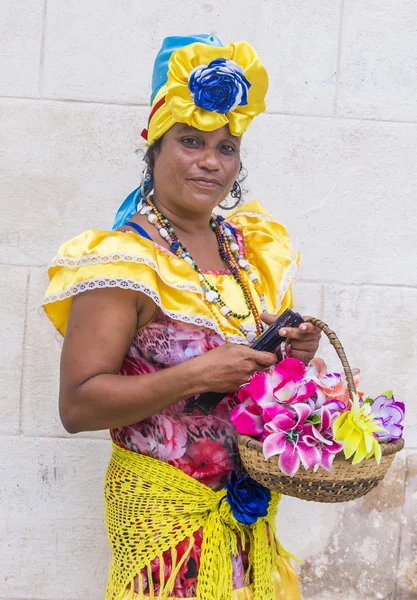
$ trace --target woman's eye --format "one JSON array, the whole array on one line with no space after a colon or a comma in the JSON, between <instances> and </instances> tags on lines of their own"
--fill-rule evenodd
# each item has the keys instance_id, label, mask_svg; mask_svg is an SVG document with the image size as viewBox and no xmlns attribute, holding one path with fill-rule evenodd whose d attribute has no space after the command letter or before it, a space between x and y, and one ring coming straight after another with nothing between
<instances>
[{"instance_id":1,"label":"woman's eye","mask_svg":"<svg viewBox=\"0 0 417 600\"><path fill-rule=\"evenodd\" d=\"M226 144L222 146L222 151L227 154L231 154L235 152L236 152L236 150L234 146Z\"/></svg>"},{"instance_id":2,"label":"woman's eye","mask_svg":"<svg viewBox=\"0 0 417 600\"><path fill-rule=\"evenodd\" d=\"M182 138L181 142L188 146L194 147L198 146L198 140L194 139L196 138L192 138L186 137L188 138Z\"/></svg>"}]
</instances>

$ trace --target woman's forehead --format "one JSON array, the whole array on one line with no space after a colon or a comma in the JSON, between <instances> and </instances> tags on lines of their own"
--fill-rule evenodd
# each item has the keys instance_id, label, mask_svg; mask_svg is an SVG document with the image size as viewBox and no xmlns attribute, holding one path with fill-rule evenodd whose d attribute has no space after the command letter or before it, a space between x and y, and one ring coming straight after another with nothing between
<instances>
[{"instance_id":1,"label":"woman's forehead","mask_svg":"<svg viewBox=\"0 0 417 600\"><path fill-rule=\"evenodd\" d=\"M173 126L172 130L174 130L176 134L193 134L191 133L202 135L208 137L216 137L223 138L227 137L236 141L240 141L241 137L237 136L233 136L230 132L228 124L222 127L213 131L205 131L188 125L184 123L178 123Z\"/></svg>"}]
</instances>

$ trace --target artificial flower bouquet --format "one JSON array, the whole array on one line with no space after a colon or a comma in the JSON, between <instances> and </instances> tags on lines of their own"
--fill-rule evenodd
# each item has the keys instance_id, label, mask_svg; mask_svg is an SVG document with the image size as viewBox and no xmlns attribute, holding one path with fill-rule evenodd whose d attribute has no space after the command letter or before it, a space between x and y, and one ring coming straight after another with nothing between
<instances>
[{"instance_id":1,"label":"artificial flower bouquet","mask_svg":"<svg viewBox=\"0 0 417 600\"><path fill-rule=\"evenodd\" d=\"M388 470L394 455L404 444L402 437L405 408L403 403L395 400L391 391L372 399L357 391L359 370L350 371L350 386L345 373L327 373L325 361L315 358L307 367L298 359L289 357L280 362L269 372L259 371L238 393L239 404L232 410L231 419L238 434L240 452L244 465L251 476L262 484L285 494L318 501L336 502L359 498L378 484Z\"/></svg>"}]
</instances>

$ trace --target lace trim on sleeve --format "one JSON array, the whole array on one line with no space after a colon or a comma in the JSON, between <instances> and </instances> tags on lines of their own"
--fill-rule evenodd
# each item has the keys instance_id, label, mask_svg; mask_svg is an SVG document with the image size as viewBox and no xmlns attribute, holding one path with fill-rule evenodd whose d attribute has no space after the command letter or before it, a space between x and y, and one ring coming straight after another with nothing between
<instances>
[{"instance_id":1,"label":"lace trim on sleeve","mask_svg":"<svg viewBox=\"0 0 417 600\"><path fill-rule=\"evenodd\" d=\"M148 258L144 256L120 253L114 253L107 255L99 255L99 254L84 256L78 259L67 256L58 255L53 260L50 267L66 267L72 269L98 264L104 264L122 262L127 262L139 264L145 264L155 271L163 282L167 285L171 287L196 293L203 297L202 286L187 282L175 284L166 280L154 262Z\"/></svg>"},{"instance_id":2,"label":"lace trim on sleeve","mask_svg":"<svg viewBox=\"0 0 417 600\"><path fill-rule=\"evenodd\" d=\"M134 280L115 278L110 279L100 278L81 282L70 287L57 294L46 296L43 301L44 305L60 301L65 300L85 291L96 289L101 289L111 287L116 287L124 289L129 289L141 292L151 298L154 302L165 314L173 319L198 326L212 329L224 339L226 338L220 329L214 319L209 319L201 315L188 315L174 311L167 310L162 303L159 294L149 287ZM244 337L231 335L229 339L232 343L248 345Z\"/></svg>"},{"instance_id":3,"label":"lace trim on sleeve","mask_svg":"<svg viewBox=\"0 0 417 600\"><path fill-rule=\"evenodd\" d=\"M283 299L289 288L295 280L299 268L297 262L298 256L298 252L290 245L289 252L289 257L291 261L285 272L278 290L276 298L276 312L278 312L281 306Z\"/></svg>"}]
</instances>

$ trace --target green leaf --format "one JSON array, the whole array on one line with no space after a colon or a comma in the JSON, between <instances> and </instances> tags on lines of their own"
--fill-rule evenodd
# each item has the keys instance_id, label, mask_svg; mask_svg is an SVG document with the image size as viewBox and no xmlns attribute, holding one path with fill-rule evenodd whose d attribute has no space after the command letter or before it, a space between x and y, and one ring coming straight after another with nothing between
<instances>
[{"instance_id":1,"label":"green leaf","mask_svg":"<svg viewBox=\"0 0 417 600\"><path fill-rule=\"evenodd\" d=\"M393 390L389 390L381 394L381 396L385 396L390 399L392 399L393 395Z\"/></svg>"},{"instance_id":2,"label":"green leaf","mask_svg":"<svg viewBox=\"0 0 417 600\"><path fill-rule=\"evenodd\" d=\"M362 404L372 404L374 400L374 399L370 398L372 397L367 397L366 399L362 401Z\"/></svg>"},{"instance_id":3,"label":"green leaf","mask_svg":"<svg viewBox=\"0 0 417 600\"><path fill-rule=\"evenodd\" d=\"M313 424L313 425L318 424L321 422L321 418L320 415L316 414L312 414L308 419L307 417L306 422Z\"/></svg>"}]
</instances>

